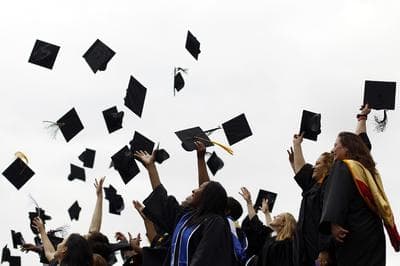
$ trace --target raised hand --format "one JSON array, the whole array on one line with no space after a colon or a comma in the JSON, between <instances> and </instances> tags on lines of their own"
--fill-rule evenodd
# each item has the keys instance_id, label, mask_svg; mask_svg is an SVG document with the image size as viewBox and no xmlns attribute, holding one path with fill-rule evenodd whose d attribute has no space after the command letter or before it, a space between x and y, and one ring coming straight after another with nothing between
<instances>
[{"instance_id":1,"label":"raised hand","mask_svg":"<svg viewBox=\"0 0 400 266\"><path fill-rule=\"evenodd\" d=\"M33 222L33 226L38 232L42 234L42 233L46 233L45 231L45 227L41 218L39 217L35 217L32 222Z\"/></svg>"},{"instance_id":2,"label":"raised hand","mask_svg":"<svg viewBox=\"0 0 400 266\"><path fill-rule=\"evenodd\" d=\"M102 196L103 194L103 185L105 178L106 177L103 177L98 181L96 178L95 181L94 185L96 189L96 195L98 196Z\"/></svg>"},{"instance_id":3,"label":"raised hand","mask_svg":"<svg viewBox=\"0 0 400 266\"><path fill-rule=\"evenodd\" d=\"M132 238L132 237L130 233L128 233L129 237L129 242L131 246L132 249L137 252L140 253L141 251L140 243L141 241L140 233L138 234L136 238Z\"/></svg>"},{"instance_id":4,"label":"raised hand","mask_svg":"<svg viewBox=\"0 0 400 266\"><path fill-rule=\"evenodd\" d=\"M262 204L260 208L263 213L265 214L270 212L268 204L268 200L269 199L265 198L262 200Z\"/></svg>"},{"instance_id":5,"label":"raised hand","mask_svg":"<svg viewBox=\"0 0 400 266\"><path fill-rule=\"evenodd\" d=\"M300 133L302 134L294 134L293 139L293 145L301 145L301 144L303 140L304 132Z\"/></svg>"},{"instance_id":6,"label":"raised hand","mask_svg":"<svg viewBox=\"0 0 400 266\"><path fill-rule=\"evenodd\" d=\"M196 147L197 153L197 157L200 158L204 158L206 152L206 148L203 142L199 141L195 141L194 143Z\"/></svg>"},{"instance_id":7,"label":"raised hand","mask_svg":"<svg viewBox=\"0 0 400 266\"><path fill-rule=\"evenodd\" d=\"M292 164L294 163L294 156L293 147L290 147L290 150L287 150L288 155L288 159L291 165Z\"/></svg>"},{"instance_id":8,"label":"raised hand","mask_svg":"<svg viewBox=\"0 0 400 266\"><path fill-rule=\"evenodd\" d=\"M248 204L252 204L251 195L249 191L248 191L246 187L242 187L241 190L241 194L239 191L239 193L243 198L246 202Z\"/></svg>"},{"instance_id":9,"label":"raised hand","mask_svg":"<svg viewBox=\"0 0 400 266\"><path fill-rule=\"evenodd\" d=\"M126 236L122 233L120 232L116 232L115 235L115 239L118 241L127 241L127 240Z\"/></svg>"},{"instance_id":10,"label":"raised hand","mask_svg":"<svg viewBox=\"0 0 400 266\"><path fill-rule=\"evenodd\" d=\"M132 202L134 207L142 217L144 219L146 219L146 217L143 213L144 206L138 201L134 200Z\"/></svg>"},{"instance_id":11,"label":"raised hand","mask_svg":"<svg viewBox=\"0 0 400 266\"><path fill-rule=\"evenodd\" d=\"M155 160L155 157L156 151L152 151L154 152L150 155L147 151L145 151L139 150L141 151L137 151L134 153L134 157L140 161L147 169L149 165L154 164Z\"/></svg>"},{"instance_id":12,"label":"raised hand","mask_svg":"<svg viewBox=\"0 0 400 266\"><path fill-rule=\"evenodd\" d=\"M361 110L360 114L362 115L366 115L367 116L371 111L371 107L370 109L368 104L366 104L360 108L360 112Z\"/></svg>"},{"instance_id":13,"label":"raised hand","mask_svg":"<svg viewBox=\"0 0 400 266\"><path fill-rule=\"evenodd\" d=\"M40 252L41 248L33 244L29 243L26 243L22 245L21 250L23 252L24 252L28 253L29 251L38 252L36 253Z\"/></svg>"}]
</instances>

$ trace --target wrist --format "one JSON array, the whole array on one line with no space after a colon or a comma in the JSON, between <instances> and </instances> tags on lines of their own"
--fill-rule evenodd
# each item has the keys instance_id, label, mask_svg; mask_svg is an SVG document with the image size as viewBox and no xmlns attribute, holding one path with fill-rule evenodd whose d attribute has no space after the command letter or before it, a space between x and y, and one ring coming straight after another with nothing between
<instances>
[{"instance_id":1,"label":"wrist","mask_svg":"<svg viewBox=\"0 0 400 266\"><path fill-rule=\"evenodd\" d=\"M367 120L368 115L366 114L364 114L360 113L362 114L357 114L356 117L358 121Z\"/></svg>"}]
</instances>

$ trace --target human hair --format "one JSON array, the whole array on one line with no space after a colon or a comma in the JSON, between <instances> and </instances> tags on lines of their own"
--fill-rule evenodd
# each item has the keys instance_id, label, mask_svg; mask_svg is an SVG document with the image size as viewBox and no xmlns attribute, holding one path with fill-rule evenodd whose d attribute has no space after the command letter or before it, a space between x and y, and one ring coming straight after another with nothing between
<instances>
[{"instance_id":1,"label":"human hair","mask_svg":"<svg viewBox=\"0 0 400 266\"><path fill-rule=\"evenodd\" d=\"M321 161L321 165L319 169L318 170L318 176L315 177L320 184L329 173L332 167L334 162L334 158L333 153L329 152L324 152L320 155Z\"/></svg>"},{"instance_id":2,"label":"human hair","mask_svg":"<svg viewBox=\"0 0 400 266\"><path fill-rule=\"evenodd\" d=\"M211 215L217 215L224 216L227 203L227 194L225 190L221 184L215 181L210 181L205 187L201 194L197 208L194 210L193 215L187 225L195 225L199 224L202 220Z\"/></svg>"},{"instance_id":3,"label":"human hair","mask_svg":"<svg viewBox=\"0 0 400 266\"><path fill-rule=\"evenodd\" d=\"M69 235L65 243L67 249L65 255L61 261L60 266L93 266L93 254L88 242L85 238L78 234L74 234Z\"/></svg>"},{"instance_id":4,"label":"human hair","mask_svg":"<svg viewBox=\"0 0 400 266\"><path fill-rule=\"evenodd\" d=\"M377 172L375 167L375 163L370 153L370 151L366 145L359 136L353 133L349 132L342 132L337 136L340 140L341 145L347 150L345 159L349 159L357 161L361 163L364 167L368 169L370 173L374 176Z\"/></svg>"},{"instance_id":5,"label":"human hair","mask_svg":"<svg viewBox=\"0 0 400 266\"><path fill-rule=\"evenodd\" d=\"M241 204L234 198L230 196L227 198L226 213L227 215L231 216L234 221L238 220L241 216L243 212L243 210Z\"/></svg>"},{"instance_id":6,"label":"human hair","mask_svg":"<svg viewBox=\"0 0 400 266\"><path fill-rule=\"evenodd\" d=\"M107 261L112 252L110 249L108 237L103 234L99 232L91 232L88 237L88 242L93 252L101 256Z\"/></svg>"},{"instance_id":7,"label":"human hair","mask_svg":"<svg viewBox=\"0 0 400 266\"><path fill-rule=\"evenodd\" d=\"M93 266L108 266L107 262L101 255L94 253L93 254Z\"/></svg>"},{"instance_id":8,"label":"human hair","mask_svg":"<svg viewBox=\"0 0 400 266\"><path fill-rule=\"evenodd\" d=\"M278 240L292 239L294 235L296 228L296 221L292 214L288 213L284 213L280 214L283 216L283 224L281 230L278 231L280 232L277 232L276 240L280 241Z\"/></svg>"}]
</instances>

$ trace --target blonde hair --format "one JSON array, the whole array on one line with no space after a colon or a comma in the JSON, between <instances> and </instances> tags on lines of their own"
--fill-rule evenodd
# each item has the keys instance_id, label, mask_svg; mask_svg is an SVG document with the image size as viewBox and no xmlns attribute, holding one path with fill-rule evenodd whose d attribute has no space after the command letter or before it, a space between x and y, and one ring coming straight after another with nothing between
<instances>
[{"instance_id":1,"label":"blonde hair","mask_svg":"<svg viewBox=\"0 0 400 266\"><path fill-rule=\"evenodd\" d=\"M320 183L322 183L324 179L329 173L332 167L334 162L334 158L333 153L329 152L325 152L321 154L322 162L321 160L322 165L321 169L317 178L317 182Z\"/></svg>"},{"instance_id":2,"label":"blonde hair","mask_svg":"<svg viewBox=\"0 0 400 266\"><path fill-rule=\"evenodd\" d=\"M283 225L280 231L278 232L277 233L276 240L281 241L279 240L291 239L293 238L296 228L296 220L291 213L283 213L281 214L283 217Z\"/></svg>"}]
</instances>

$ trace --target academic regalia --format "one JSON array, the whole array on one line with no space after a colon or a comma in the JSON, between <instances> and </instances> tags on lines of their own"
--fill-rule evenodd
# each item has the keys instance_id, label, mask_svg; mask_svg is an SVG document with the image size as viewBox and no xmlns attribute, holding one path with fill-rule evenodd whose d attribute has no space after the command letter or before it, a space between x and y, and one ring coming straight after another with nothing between
<instances>
[{"instance_id":1,"label":"academic regalia","mask_svg":"<svg viewBox=\"0 0 400 266\"><path fill-rule=\"evenodd\" d=\"M319 228L322 233L330 234L331 224L337 224L349 231L343 243L336 243L336 256L338 265L367 266L381 266L385 265L385 250L386 248L382 222L379 216L372 212L363 199L357 189L352 176L348 168L343 161L337 161L334 165L329 178L327 182L321 219Z\"/></svg>"},{"instance_id":2,"label":"academic regalia","mask_svg":"<svg viewBox=\"0 0 400 266\"><path fill-rule=\"evenodd\" d=\"M166 260L164 261L164 265L171 265L171 260L175 261L173 265L178 265L178 259L182 259L181 255L187 255L187 265L195 266L214 265L222 265L226 266L235 265L235 260L233 251L229 226L225 218L218 215L210 215L205 218L200 225L195 225L192 227L183 226L188 219L192 215L193 211L182 207L173 196L168 196L167 192L163 186L159 184L144 202L145 207L143 212L152 222L171 236L171 243ZM183 238L176 237L176 228L184 228L178 234L185 234L191 228L190 237L186 238L187 242L186 248L183 247L184 242ZM175 246L174 237L177 241Z\"/></svg>"},{"instance_id":3,"label":"academic regalia","mask_svg":"<svg viewBox=\"0 0 400 266\"><path fill-rule=\"evenodd\" d=\"M266 226L261 223L257 216L254 216L250 221L248 217L246 217L242 224L242 228L246 234L249 243L248 252L249 256L255 255L258 256L257 265L260 266L293 266L293 239L287 239L278 241L276 238L271 236L273 230Z\"/></svg>"},{"instance_id":4,"label":"academic regalia","mask_svg":"<svg viewBox=\"0 0 400 266\"><path fill-rule=\"evenodd\" d=\"M309 164L305 164L295 176L295 180L302 190L302 198L294 243L295 242L294 254L295 258L295 265L304 266L311 266L315 265L315 261L321 251L325 251L329 252L333 243L331 237L328 235L320 234L318 230L322 209L322 194L321 190L325 183L326 179L324 178L323 182L319 183L312 177L313 173L313 166ZM333 252L330 256L334 256Z\"/></svg>"}]
</instances>

